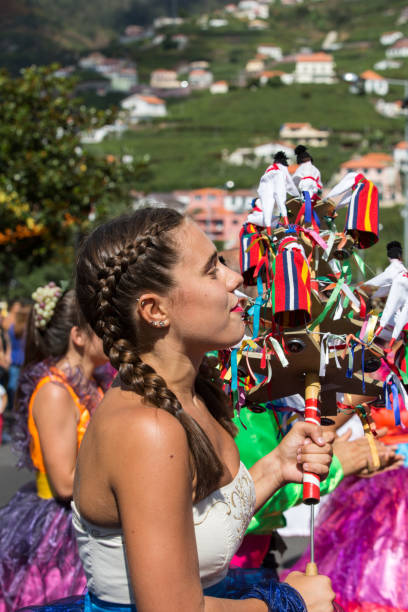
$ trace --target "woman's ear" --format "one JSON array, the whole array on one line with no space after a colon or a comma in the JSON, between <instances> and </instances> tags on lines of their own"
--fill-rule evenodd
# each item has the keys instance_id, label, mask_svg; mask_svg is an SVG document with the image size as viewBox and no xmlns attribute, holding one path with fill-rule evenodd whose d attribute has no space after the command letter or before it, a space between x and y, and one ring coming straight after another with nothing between
<instances>
[{"instance_id":1,"label":"woman's ear","mask_svg":"<svg viewBox=\"0 0 408 612\"><path fill-rule=\"evenodd\" d=\"M85 345L86 339L86 331L82 329L78 326L73 326L70 331L70 340L74 346L78 349L83 349Z\"/></svg>"},{"instance_id":2,"label":"woman's ear","mask_svg":"<svg viewBox=\"0 0 408 612\"><path fill-rule=\"evenodd\" d=\"M157 294L147 293L140 296L137 303L137 312L141 320L142 320L150 326L159 326L168 325L167 309L166 307L165 298Z\"/></svg>"}]
</instances>

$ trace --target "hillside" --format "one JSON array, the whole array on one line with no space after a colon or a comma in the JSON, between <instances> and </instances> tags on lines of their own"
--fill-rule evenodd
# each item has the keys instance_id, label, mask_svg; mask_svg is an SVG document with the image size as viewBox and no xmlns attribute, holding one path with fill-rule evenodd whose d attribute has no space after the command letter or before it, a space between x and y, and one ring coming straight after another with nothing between
<instances>
[{"instance_id":1,"label":"hillside","mask_svg":"<svg viewBox=\"0 0 408 612\"><path fill-rule=\"evenodd\" d=\"M81 0L0 0L0 65L15 73L22 67L32 63L47 64L57 61L61 63L71 63L87 51L102 48L119 36L128 23L150 24L155 16L170 14L173 9L188 11L201 3L197 0L89 0L85 3Z\"/></svg>"},{"instance_id":2,"label":"hillside","mask_svg":"<svg viewBox=\"0 0 408 612\"><path fill-rule=\"evenodd\" d=\"M279 0L271 1L267 30L260 32L248 31L241 22L230 21L228 27L203 32L194 19L188 19L180 30L191 34L191 41L185 52L189 56L199 53L220 64L217 72L222 76L235 69L241 58L252 53L258 41L278 43L285 54L297 51L303 45L319 50L328 31L335 30L344 47L336 53L336 61L339 69L350 68L351 62L356 71L365 65L368 58L374 63L384 53L378 41L380 33L397 28L407 33L407 24L396 26L397 18L406 5L405 0L395 0L391 3L383 0L314 0L295 6L282 6ZM73 62L81 54L92 49L102 49L112 42L118 52L116 41L127 24L147 25L158 15L181 14L185 16L208 12L225 4L222 0L206 0L204 5L198 0L97 0L3 0L0 4L0 65L14 71L30 63L44 64L59 61L63 63ZM142 70L160 59L165 65L181 53L172 53L167 52L158 56L155 50L146 57ZM122 49L121 53L129 53L135 60L142 59L138 44Z\"/></svg>"}]
</instances>

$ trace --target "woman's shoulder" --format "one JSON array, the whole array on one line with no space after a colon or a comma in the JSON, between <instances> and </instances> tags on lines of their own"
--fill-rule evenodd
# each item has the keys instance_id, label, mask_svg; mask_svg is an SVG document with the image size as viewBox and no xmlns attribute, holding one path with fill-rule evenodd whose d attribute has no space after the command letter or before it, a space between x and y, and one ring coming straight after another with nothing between
<instances>
[{"instance_id":1,"label":"woman's shoulder","mask_svg":"<svg viewBox=\"0 0 408 612\"><path fill-rule=\"evenodd\" d=\"M106 394L91 421L92 429L98 437L102 437L105 444L110 442L113 447L123 454L128 452L142 456L144 450L152 456L167 450L175 449L188 455L188 445L186 433L183 427L176 417L164 409L155 406L144 401L142 397L130 391L124 391L119 388L111 388Z\"/></svg>"}]
</instances>

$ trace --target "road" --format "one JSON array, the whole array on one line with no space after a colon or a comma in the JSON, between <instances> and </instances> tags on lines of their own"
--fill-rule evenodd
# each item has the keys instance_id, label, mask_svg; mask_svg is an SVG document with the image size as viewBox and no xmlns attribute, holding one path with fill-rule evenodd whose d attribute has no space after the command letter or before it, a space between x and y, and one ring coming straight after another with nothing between
<instances>
[{"instance_id":1,"label":"road","mask_svg":"<svg viewBox=\"0 0 408 612\"><path fill-rule=\"evenodd\" d=\"M16 464L16 455L12 452L10 444L0 445L0 507L6 504L18 489L24 484L35 479L33 473L27 470L17 470L15 466Z\"/></svg>"}]
</instances>

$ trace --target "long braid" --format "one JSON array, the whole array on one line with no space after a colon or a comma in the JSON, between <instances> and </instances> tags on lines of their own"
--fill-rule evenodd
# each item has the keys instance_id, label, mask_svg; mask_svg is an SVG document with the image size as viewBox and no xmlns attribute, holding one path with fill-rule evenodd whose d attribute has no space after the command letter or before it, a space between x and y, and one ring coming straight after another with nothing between
<instances>
[{"instance_id":1,"label":"long braid","mask_svg":"<svg viewBox=\"0 0 408 612\"><path fill-rule=\"evenodd\" d=\"M128 236L121 235L121 248L113 254L111 249L108 255L103 257L99 254L97 266L88 253L88 272L93 268L94 283L84 284L87 291L81 291L84 276L78 271L77 288L80 304L84 304L85 292L90 299L89 290L92 285L92 298L86 314L91 313L90 322L96 332L103 340L104 350L113 366L118 370L121 379L126 387L141 395L145 402L165 410L176 417L185 430L193 462L196 479L195 500L200 500L216 487L223 473L223 468L207 435L196 421L184 411L177 397L168 387L164 379L150 366L142 361L139 356L140 348L131 318L132 301L128 297L132 293L135 299L135 279L145 279L147 265L154 276L148 285L158 289L171 286L169 268L176 260L174 247L161 223L150 223L130 239L128 225ZM233 427L226 408L226 396L211 380L204 367L198 375L196 389L203 397L213 415L232 434ZM146 282L140 281L140 287L146 286ZM178 216L176 220L180 224L182 217ZM124 308L125 298L129 308Z\"/></svg>"}]
</instances>

